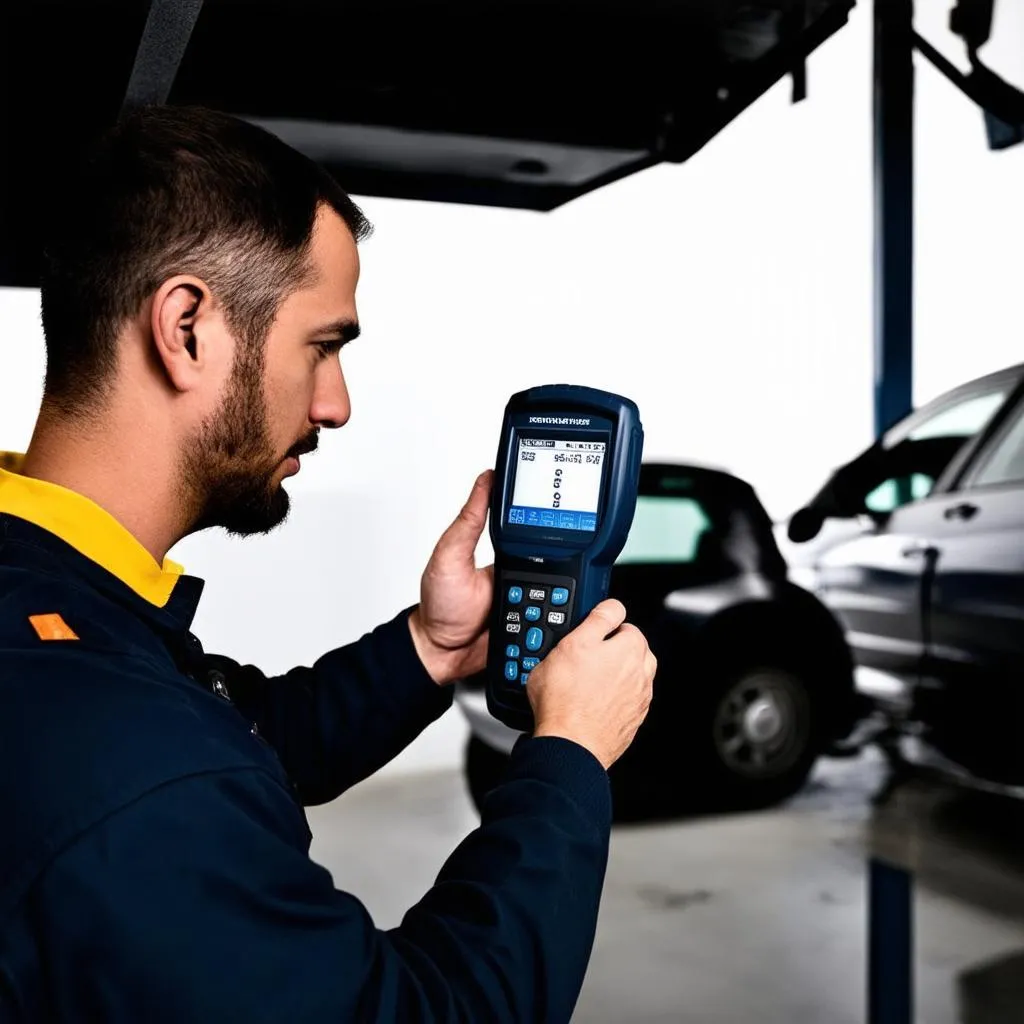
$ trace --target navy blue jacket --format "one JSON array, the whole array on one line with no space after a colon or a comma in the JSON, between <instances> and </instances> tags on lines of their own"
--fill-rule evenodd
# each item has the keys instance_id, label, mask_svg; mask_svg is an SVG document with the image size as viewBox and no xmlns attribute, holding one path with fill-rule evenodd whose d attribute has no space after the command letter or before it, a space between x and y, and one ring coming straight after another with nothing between
<instances>
[{"instance_id":1,"label":"navy blue jacket","mask_svg":"<svg viewBox=\"0 0 1024 1024\"><path fill-rule=\"evenodd\" d=\"M114 519L76 494L0 470L0 1022L110 1022L116 1024L396 1021L567 1021L577 999L593 941L611 823L608 777L592 754L565 739L525 738L514 751L507 779L488 798L480 827L468 835L441 869L436 883L393 930L378 930L358 898L335 889L328 872L308 858L310 836L303 806L331 800L388 761L451 705L451 691L434 685L417 658L404 613L360 639L280 678L205 652L189 630L203 584L169 562L159 567Z\"/></svg>"}]
</instances>

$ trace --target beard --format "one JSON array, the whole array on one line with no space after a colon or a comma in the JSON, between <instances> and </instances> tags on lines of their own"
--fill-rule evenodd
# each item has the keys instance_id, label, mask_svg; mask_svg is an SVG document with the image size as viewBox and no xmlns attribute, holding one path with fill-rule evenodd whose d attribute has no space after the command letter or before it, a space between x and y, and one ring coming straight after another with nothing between
<instances>
[{"instance_id":1,"label":"beard","mask_svg":"<svg viewBox=\"0 0 1024 1024\"><path fill-rule=\"evenodd\" d=\"M247 536L269 532L285 521L290 510L290 500L281 483L274 480L284 458L314 451L319 439L315 431L294 445L283 458L278 456L271 441L263 383L262 353L243 351L236 360L221 411L205 422L193 448L184 459L185 484L194 496L197 510L192 531L219 527L236 536Z\"/></svg>"}]
</instances>

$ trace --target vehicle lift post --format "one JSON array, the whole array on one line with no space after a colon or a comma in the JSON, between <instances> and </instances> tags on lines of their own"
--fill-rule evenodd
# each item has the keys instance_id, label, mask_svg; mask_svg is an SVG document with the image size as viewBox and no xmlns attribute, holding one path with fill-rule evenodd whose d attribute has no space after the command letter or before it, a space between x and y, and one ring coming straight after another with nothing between
<instances>
[{"instance_id":1,"label":"vehicle lift post","mask_svg":"<svg viewBox=\"0 0 1024 1024\"><path fill-rule=\"evenodd\" d=\"M874 252L874 428L877 436L912 410L913 353L914 113L914 0L874 0L873 98ZM869 858L867 878L867 995L869 1024L913 1024L913 889L910 871L876 857Z\"/></svg>"}]
</instances>

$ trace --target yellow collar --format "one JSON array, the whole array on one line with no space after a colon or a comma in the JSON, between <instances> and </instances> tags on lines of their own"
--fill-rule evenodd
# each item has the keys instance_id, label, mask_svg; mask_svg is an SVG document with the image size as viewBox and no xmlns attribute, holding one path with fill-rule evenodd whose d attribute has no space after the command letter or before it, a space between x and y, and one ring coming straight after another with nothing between
<instances>
[{"instance_id":1,"label":"yellow collar","mask_svg":"<svg viewBox=\"0 0 1024 1024\"><path fill-rule=\"evenodd\" d=\"M182 566L167 559L160 566L133 535L105 510L87 498L61 486L19 475L24 456L0 451L0 514L8 514L28 521L60 538L86 557L108 571L146 600L159 607L165 607L183 570Z\"/></svg>"}]
</instances>

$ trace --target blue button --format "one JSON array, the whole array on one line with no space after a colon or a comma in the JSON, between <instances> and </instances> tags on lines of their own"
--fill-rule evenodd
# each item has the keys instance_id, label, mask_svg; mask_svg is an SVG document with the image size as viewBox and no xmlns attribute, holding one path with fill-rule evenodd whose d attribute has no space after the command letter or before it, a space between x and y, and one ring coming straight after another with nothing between
<instances>
[{"instance_id":1,"label":"blue button","mask_svg":"<svg viewBox=\"0 0 1024 1024\"><path fill-rule=\"evenodd\" d=\"M518 604L522 601L523 595L522 587L517 586L511 586L508 592L508 602L511 604Z\"/></svg>"},{"instance_id":2,"label":"blue button","mask_svg":"<svg viewBox=\"0 0 1024 1024\"><path fill-rule=\"evenodd\" d=\"M567 588L557 587L552 590L551 595L551 601L552 605L564 605L568 602L569 596L569 591Z\"/></svg>"},{"instance_id":3,"label":"blue button","mask_svg":"<svg viewBox=\"0 0 1024 1024\"><path fill-rule=\"evenodd\" d=\"M530 675L528 672L521 673L520 682L522 686L526 686L528 682Z\"/></svg>"},{"instance_id":4,"label":"blue button","mask_svg":"<svg viewBox=\"0 0 1024 1024\"><path fill-rule=\"evenodd\" d=\"M525 642L526 648L531 651L535 651L539 650L543 643L543 633L541 629L537 627L531 627L527 632Z\"/></svg>"},{"instance_id":5,"label":"blue button","mask_svg":"<svg viewBox=\"0 0 1024 1024\"><path fill-rule=\"evenodd\" d=\"M534 657L527 657L522 659L522 668L528 672L536 668L539 663L539 659Z\"/></svg>"},{"instance_id":6,"label":"blue button","mask_svg":"<svg viewBox=\"0 0 1024 1024\"><path fill-rule=\"evenodd\" d=\"M516 680L519 674L519 667L517 661L511 660L506 662L505 669L505 677L508 681L513 682Z\"/></svg>"},{"instance_id":7,"label":"blue button","mask_svg":"<svg viewBox=\"0 0 1024 1024\"><path fill-rule=\"evenodd\" d=\"M538 621L541 616L541 609L537 606L528 606L525 611L525 617L527 621Z\"/></svg>"},{"instance_id":8,"label":"blue button","mask_svg":"<svg viewBox=\"0 0 1024 1024\"><path fill-rule=\"evenodd\" d=\"M510 643L506 648L505 653L506 657L511 659L518 658L520 654L520 650L518 646Z\"/></svg>"}]
</instances>

